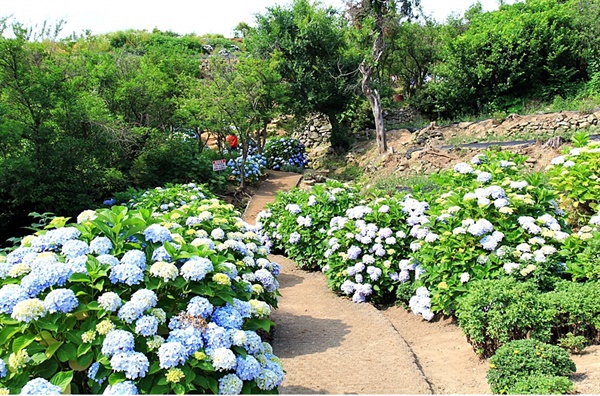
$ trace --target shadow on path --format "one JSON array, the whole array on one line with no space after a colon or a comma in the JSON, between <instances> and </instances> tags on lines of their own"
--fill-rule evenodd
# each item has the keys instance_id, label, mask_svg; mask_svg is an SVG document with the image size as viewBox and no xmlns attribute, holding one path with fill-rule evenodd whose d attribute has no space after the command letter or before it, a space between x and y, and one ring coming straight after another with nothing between
<instances>
[{"instance_id":1,"label":"shadow on path","mask_svg":"<svg viewBox=\"0 0 600 396\"><path fill-rule=\"evenodd\" d=\"M304 278L299 276L290 274L280 273L277 278L279 282L280 286L280 290L286 288L292 287L296 285L301 284L304 280Z\"/></svg>"},{"instance_id":2,"label":"shadow on path","mask_svg":"<svg viewBox=\"0 0 600 396\"><path fill-rule=\"evenodd\" d=\"M308 355L323 352L331 348L335 348L340 346L345 336L350 333L350 327L339 319L326 319L316 318L306 315L299 316L288 313L284 313L273 311L272 318L276 324L273 332L274 340L273 347L275 354L281 358L290 358L303 355Z\"/></svg>"}]
</instances>

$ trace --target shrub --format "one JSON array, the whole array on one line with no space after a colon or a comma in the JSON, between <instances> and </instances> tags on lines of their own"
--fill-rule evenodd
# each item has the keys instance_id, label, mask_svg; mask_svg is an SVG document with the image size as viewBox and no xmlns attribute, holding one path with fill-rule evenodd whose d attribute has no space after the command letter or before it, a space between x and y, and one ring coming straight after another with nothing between
<instances>
[{"instance_id":1,"label":"shrub","mask_svg":"<svg viewBox=\"0 0 600 396\"><path fill-rule=\"evenodd\" d=\"M517 380L510 392L516 394L572 394L574 389L572 381L565 377L561 376L535 375L526 378Z\"/></svg>"},{"instance_id":2,"label":"shrub","mask_svg":"<svg viewBox=\"0 0 600 396\"><path fill-rule=\"evenodd\" d=\"M571 354L580 354L585 348L587 344L587 339L583 336L575 336L571 333L567 333L564 337L558 340L558 345L564 349L568 350Z\"/></svg>"},{"instance_id":3,"label":"shrub","mask_svg":"<svg viewBox=\"0 0 600 396\"><path fill-rule=\"evenodd\" d=\"M544 341L550 341L552 311L540 301L539 293L533 284L526 282L520 282L508 277L495 280L482 280L473 282L468 294L461 298L456 313L459 325L477 353L484 357L489 357L500 347L510 341L530 337Z\"/></svg>"},{"instance_id":4,"label":"shrub","mask_svg":"<svg viewBox=\"0 0 600 396\"><path fill-rule=\"evenodd\" d=\"M553 339L558 340L570 333L576 336L583 336L591 342L596 342L600 328L600 284L596 282L578 283L566 281L562 281L556 285L556 289L540 296L542 302L553 310L552 325Z\"/></svg>"},{"instance_id":5,"label":"shrub","mask_svg":"<svg viewBox=\"0 0 600 396\"><path fill-rule=\"evenodd\" d=\"M288 165L303 168L308 167L308 158L306 153L304 144L296 139L285 137L273 138L267 140L264 150L264 155L267 160L267 166L269 169L280 170L283 166Z\"/></svg>"},{"instance_id":6,"label":"shrub","mask_svg":"<svg viewBox=\"0 0 600 396\"><path fill-rule=\"evenodd\" d=\"M197 199L159 213L137 205L147 203L153 207L158 204L153 192L132 204L137 210L119 206L80 213L74 225L65 225L66 219L50 222L52 226L23 239L20 247L0 259L0 277L4 280L0 292L0 366L10 368L3 372L0 384L14 392L33 388L37 394L57 390L73 393L130 392L151 393L182 393L271 392L284 380L280 360L273 355L270 345L262 342L255 330L268 330L272 322L268 319L271 308L277 305L279 266L266 258L268 251L232 208L215 199ZM54 389L45 379L59 387Z\"/></svg>"},{"instance_id":7,"label":"shrub","mask_svg":"<svg viewBox=\"0 0 600 396\"><path fill-rule=\"evenodd\" d=\"M565 242L563 248L560 252L563 259L566 263L565 273L570 274L575 281L596 280L600 280L600 213L591 217L588 224L580 228L577 233L573 233Z\"/></svg>"},{"instance_id":8,"label":"shrub","mask_svg":"<svg viewBox=\"0 0 600 396\"><path fill-rule=\"evenodd\" d=\"M327 250L328 231L331 219L344 214L347 209L358 201L355 187L334 181L328 181L327 183L315 185L311 190L294 189L289 192L278 194L276 202L267 206L266 210L260 213L257 218L257 224L263 237L263 243L267 246L285 252L289 258L293 259L300 268L309 269L321 269L327 260L323 253Z\"/></svg>"},{"instance_id":9,"label":"shrub","mask_svg":"<svg viewBox=\"0 0 600 396\"><path fill-rule=\"evenodd\" d=\"M600 200L600 152L600 142L593 142L584 147L571 149L562 155L553 159L547 170L550 185L558 192L561 207L570 213L570 220L576 224L585 224L591 215L598 210L598 204Z\"/></svg>"},{"instance_id":10,"label":"shrub","mask_svg":"<svg viewBox=\"0 0 600 396\"><path fill-rule=\"evenodd\" d=\"M325 257L328 258L326 274L329 286L339 292L352 296L354 302L363 302L368 299L378 303L386 303L396 296L396 290L399 284L414 281L419 275L419 269L410 259L410 246L413 239L410 235L410 224L421 224L426 221L425 211L428 207L427 203L418 201L408 195L403 197L380 198L366 204L349 208L344 215L332 219L327 235L331 237L328 242L328 248L325 252ZM430 319L433 315L425 308L422 314Z\"/></svg>"},{"instance_id":11,"label":"shrub","mask_svg":"<svg viewBox=\"0 0 600 396\"><path fill-rule=\"evenodd\" d=\"M413 247L415 260L419 262L425 271L420 283L430 291L433 310L452 313L455 308L455 301L468 291L471 280L492 279L508 273L520 280L533 280L542 288L549 289L562 270L557 252L568 235L568 230L560 216L564 213L557 208L553 193L546 188L541 177L533 173L526 178L519 176L517 162L501 159L499 153L489 157L480 155L473 158L471 164L459 163L450 171L439 176L438 184L453 186L451 191L439 195L432 201L428 223L415 225L411 234L418 235Z\"/></svg>"},{"instance_id":12,"label":"shrub","mask_svg":"<svg viewBox=\"0 0 600 396\"><path fill-rule=\"evenodd\" d=\"M264 176L267 163L265 157L259 154L248 155L244 164L244 177L246 182L254 183L259 181ZM227 163L229 175L232 175L237 182L241 182L240 172L242 161L242 156L238 156L235 160L231 158Z\"/></svg>"},{"instance_id":13,"label":"shrub","mask_svg":"<svg viewBox=\"0 0 600 396\"><path fill-rule=\"evenodd\" d=\"M493 393L520 393L517 389L517 383L521 381L518 390L533 391L536 386L545 386L552 385L564 388L564 381L559 382L552 378L540 379L539 377L567 376L575 372L576 368L568 353L559 347L551 345L532 339L512 341L499 348L494 356L490 358L490 368L487 375L488 382Z\"/></svg>"}]
</instances>

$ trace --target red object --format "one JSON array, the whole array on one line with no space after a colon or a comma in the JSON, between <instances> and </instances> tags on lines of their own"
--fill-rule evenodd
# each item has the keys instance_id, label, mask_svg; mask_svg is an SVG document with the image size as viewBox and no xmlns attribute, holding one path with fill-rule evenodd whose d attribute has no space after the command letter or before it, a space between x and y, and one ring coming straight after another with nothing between
<instances>
[{"instance_id":1,"label":"red object","mask_svg":"<svg viewBox=\"0 0 600 396\"><path fill-rule=\"evenodd\" d=\"M236 136L234 135L227 135L225 141L229 144L230 148L235 149L237 149L238 145L238 140Z\"/></svg>"}]
</instances>

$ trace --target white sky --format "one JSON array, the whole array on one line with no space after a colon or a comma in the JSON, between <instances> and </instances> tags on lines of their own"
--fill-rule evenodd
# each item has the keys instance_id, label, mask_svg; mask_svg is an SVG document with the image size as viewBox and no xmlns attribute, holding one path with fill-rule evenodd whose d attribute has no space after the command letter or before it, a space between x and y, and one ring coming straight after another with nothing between
<instances>
[{"instance_id":1,"label":"white sky","mask_svg":"<svg viewBox=\"0 0 600 396\"><path fill-rule=\"evenodd\" d=\"M79 33L90 29L94 35L121 30L136 29L171 31L181 34L194 33L200 35L208 33L219 33L230 38L233 34L233 29L241 20L253 26L255 13L263 14L267 7L277 4L288 4L290 0L171 0L167 1L145 0L0 0L0 17L13 16L15 20L28 26L40 26L44 20L54 24L61 19L65 21L62 37L73 32ZM453 11L461 13L477 0L421 0L424 12L442 21ZM481 0L486 11L498 8L498 0ZM320 0L325 4L340 8L343 4L343 0Z\"/></svg>"}]
</instances>

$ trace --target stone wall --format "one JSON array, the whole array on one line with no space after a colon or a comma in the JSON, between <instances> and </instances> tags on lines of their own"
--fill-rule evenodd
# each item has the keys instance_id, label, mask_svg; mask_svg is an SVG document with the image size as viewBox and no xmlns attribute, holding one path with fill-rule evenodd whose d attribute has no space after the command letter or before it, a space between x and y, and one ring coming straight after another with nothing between
<instances>
[{"instance_id":1,"label":"stone wall","mask_svg":"<svg viewBox=\"0 0 600 396\"><path fill-rule=\"evenodd\" d=\"M322 114L316 114L307 118L307 120L303 127L294 132L293 137L303 142L308 149L324 146L330 146L330 141L332 127L327 117Z\"/></svg>"},{"instance_id":2,"label":"stone wall","mask_svg":"<svg viewBox=\"0 0 600 396\"><path fill-rule=\"evenodd\" d=\"M513 134L526 132L551 133L561 133L583 129L598 125L600 118L600 110L593 113L583 113L572 111L566 111L559 113L544 114L536 115L522 116L515 114L510 115L500 124L507 134Z\"/></svg>"},{"instance_id":3,"label":"stone wall","mask_svg":"<svg viewBox=\"0 0 600 396\"><path fill-rule=\"evenodd\" d=\"M384 123L387 129L401 125L408 124L413 122L421 117L416 109L409 107L397 109L384 109L383 111Z\"/></svg>"}]
</instances>

